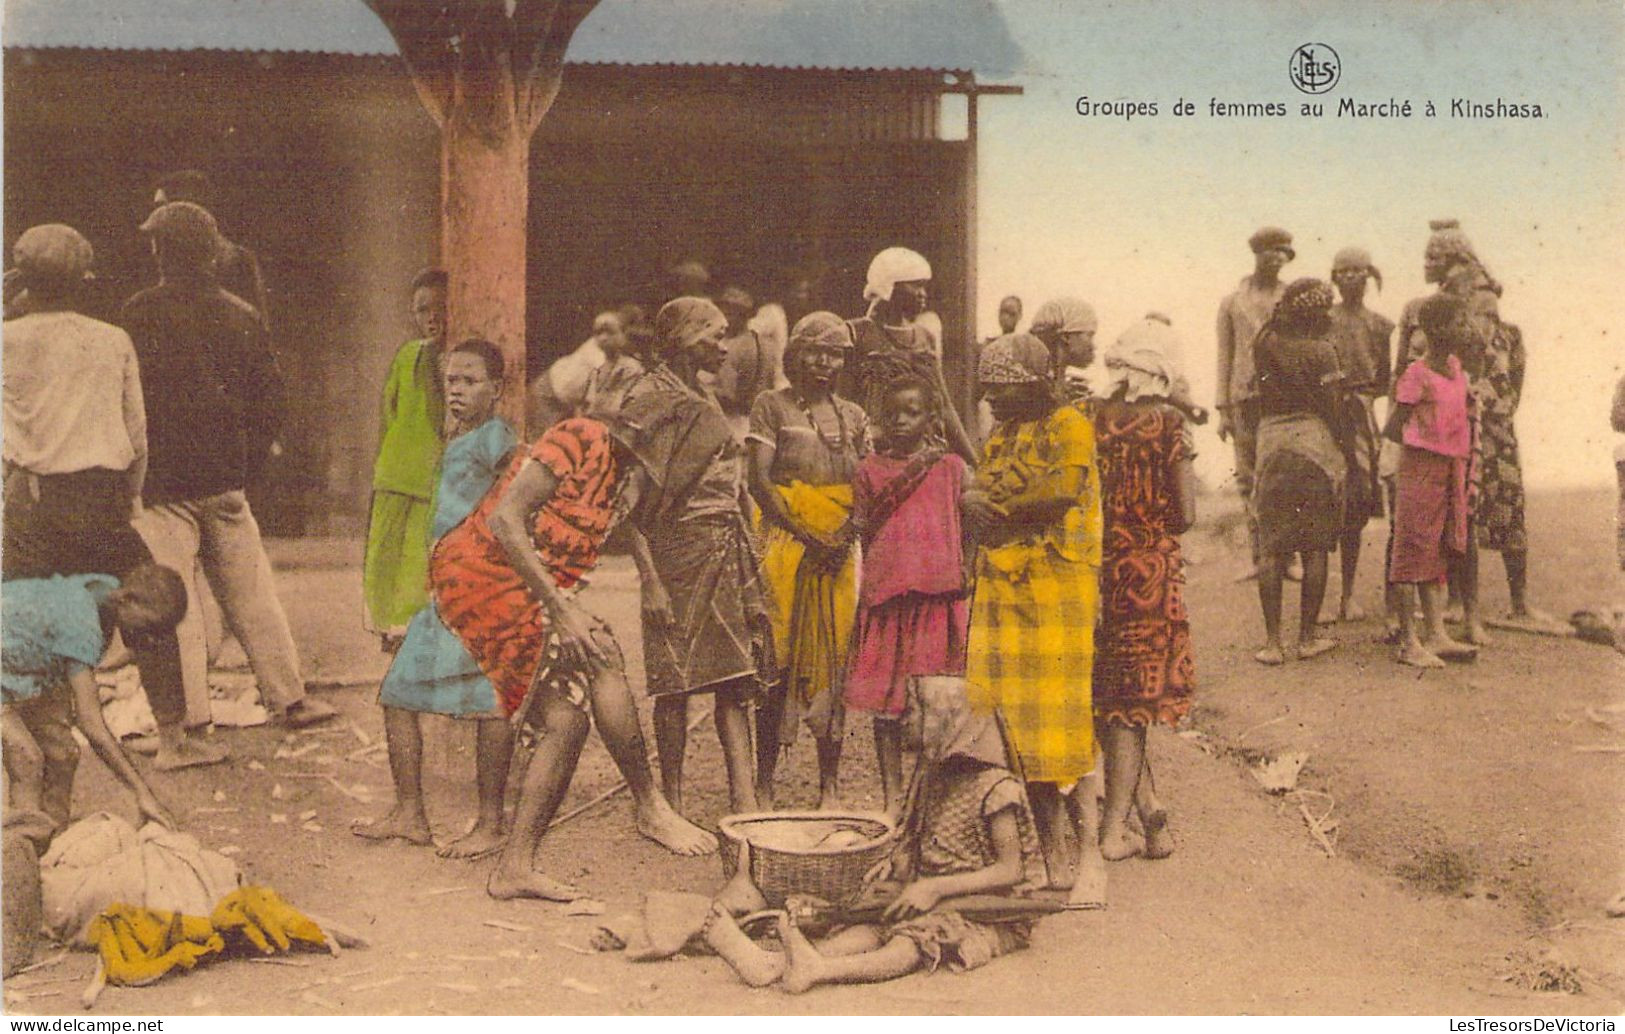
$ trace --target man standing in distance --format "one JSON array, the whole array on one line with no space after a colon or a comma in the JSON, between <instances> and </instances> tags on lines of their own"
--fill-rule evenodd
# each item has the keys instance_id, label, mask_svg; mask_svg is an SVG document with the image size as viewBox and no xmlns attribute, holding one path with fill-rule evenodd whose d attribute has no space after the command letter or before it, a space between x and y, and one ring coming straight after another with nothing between
<instances>
[{"instance_id":1,"label":"man standing in distance","mask_svg":"<svg viewBox=\"0 0 1625 1034\"><path fill-rule=\"evenodd\" d=\"M193 720L206 719L208 703L206 646L195 577L198 559L250 661L267 706L289 727L305 727L334 717L332 707L307 697L291 632L276 592L271 567L244 489L260 472L277 429L281 385L262 320L249 304L219 287L212 274L220 246L215 220L205 209L184 201L161 205L141 227L151 238L160 273L159 285L139 292L126 303L121 318L139 356L147 400L149 462L143 497L145 508L136 524L160 564L174 568L187 581L189 609L177 630L187 702Z\"/></svg>"},{"instance_id":2,"label":"man standing in distance","mask_svg":"<svg viewBox=\"0 0 1625 1034\"><path fill-rule=\"evenodd\" d=\"M1233 442L1237 486L1246 507L1252 563L1242 580L1256 577L1259 559L1258 532L1252 504L1257 438L1260 411L1253 352L1254 339L1285 291L1279 275L1283 266L1295 257L1291 234L1280 228L1266 227L1256 231L1248 241L1255 258L1255 268L1221 304L1217 321L1218 366L1216 407L1220 411L1219 437Z\"/></svg>"}]
</instances>

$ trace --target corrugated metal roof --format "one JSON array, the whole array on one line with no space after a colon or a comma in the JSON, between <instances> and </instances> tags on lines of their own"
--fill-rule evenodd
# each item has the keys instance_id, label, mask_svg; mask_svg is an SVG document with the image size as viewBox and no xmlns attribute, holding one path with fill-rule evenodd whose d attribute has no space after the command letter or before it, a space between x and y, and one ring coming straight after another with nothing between
<instances>
[{"instance_id":1,"label":"corrugated metal roof","mask_svg":"<svg viewBox=\"0 0 1625 1034\"><path fill-rule=\"evenodd\" d=\"M1016 73L1024 59L995 0L604 0L578 29L567 58L572 62L619 64L680 64L863 69L966 69L994 79ZM361 0L5 0L3 38L5 47L324 52L365 55L396 53L392 38Z\"/></svg>"}]
</instances>

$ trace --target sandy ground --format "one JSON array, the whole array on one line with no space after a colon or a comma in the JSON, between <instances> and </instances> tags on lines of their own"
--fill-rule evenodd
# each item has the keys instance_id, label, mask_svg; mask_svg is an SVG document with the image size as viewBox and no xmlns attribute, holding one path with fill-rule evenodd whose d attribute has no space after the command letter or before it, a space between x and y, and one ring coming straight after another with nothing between
<instances>
[{"instance_id":1,"label":"sandy ground","mask_svg":"<svg viewBox=\"0 0 1625 1034\"><path fill-rule=\"evenodd\" d=\"M1249 660L1261 630L1251 585L1236 586L1233 538L1222 520L1190 536L1190 601L1198 650L1200 704L1186 733L1156 732L1152 750L1180 847L1170 860L1114 864L1108 910L1045 919L1030 950L968 975L919 975L878 987L820 989L800 997L742 987L716 958L636 965L582 950L595 922L549 904L492 902L482 891L489 864L439 860L426 850L361 842L347 831L352 819L379 813L391 798L382 762L345 757L382 734L373 684L324 691L345 713L345 724L293 739L294 759L274 757L285 737L269 728L220 733L241 761L157 782L188 828L212 847L235 845L248 877L365 932L373 946L334 958L304 954L276 964L227 961L141 989L108 988L93 1011L117 1014L268 1013L1453 1013L1617 1013L1625 1000L1624 921L1602 919L1601 904L1621 886L1622 755L1575 748L1621 745L1622 658L1598 646L1505 633L1478 663L1420 676L1396 668L1374 638L1377 622L1335 628L1342 648L1322 660L1267 670ZM350 542L276 543L281 587L313 680L373 680L385 663L359 628L359 546ZM676 859L636 835L623 797L561 825L544 844L539 863L623 911L647 888L708 890L721 882L717 858ZM1560 614L1614 594L1612 496L1594 492L1536 497L1531 507L1537 600ZM446 725L430 732L430 815L439 833L458 832L472 815L472 761L464 734ZM8 1012L74 1013L94 960L80 953L6 983ZM637 666L636 590L629 563L612 558L589 591L588 605L610 620ZM726 797L713 733L705 726L691 740L689 808L705 823L724 813ZM1248 771L1251 762L1292 749L1309 753L1297 797L1268 796ZM878 804L868 729L851 722L843 786L853 804ZM616 781L602 747L592 740L565 809L592 799ZM94 760L83 765L76 807L132 811ZM786 804L811 803L811 744L803 739L785 770L794 776ZM1375 612L1382 527L1374 524L1361 571L1362 601ZM1299 804L1326 819L1333 858L1311 837ZM1577 979L1581 993L1536 992L1541 976ZM1497 561L1486 564L1491 607L1505 604ZM290 818L314 809L314 832ZM332 773L349 792L306 776Z\"/></svg>"}]
</instances>

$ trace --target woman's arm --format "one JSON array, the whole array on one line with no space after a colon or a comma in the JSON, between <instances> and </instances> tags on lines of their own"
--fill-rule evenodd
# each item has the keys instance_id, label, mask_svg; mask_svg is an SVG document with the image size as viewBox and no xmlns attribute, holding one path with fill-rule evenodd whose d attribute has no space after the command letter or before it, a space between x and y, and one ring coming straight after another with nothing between
<instances>
[{"instance_id":1,"label":"woman's arm","mask_svg":"<svg viewBox=\"0 0 1625 1034\"><path fill-rule=\"evenodd\" d=\"M1069 465L1057 469L1038 479L1024 491L1005 500L1002 505L1008 516L1003 522L1005 529L1014 532L1028 532L1059 520L1072 508L1079 505L1085 500L1089 490L1089 467Z\"/></svg>"},{"instance_id":2,"label":"woman's arm","mask_svg":"<svg viewBox=\"0 0 1625 1034\"><path fill-rule=\"evenodd\" d=\"M1382 431L1383 438L1396 443L1403 443L1403 432L1410 419L1415 404L1394 401L1391 405L1389 414Z\"/></svg>"},{"instance_id":3,"label":"woman's arm","mask_svg":"<svg viewBox=\"0 0 1625 1034\"><path fill-rule=\"evenodd\" d=\"M68 677L74 701L76 723L97 756L135 796L139 812L143 817L173 830L177 828L176 822L131 763L122 748L105 723L94 677L89 667L75 664Z\"/></svg>"},{"instance_id":4,"label":"woman's arm","mask_svg":"<svg viewBox=\"0 0 1625 1034\"><path fill-rule=\"evenodd\" d=\"M977 450L961 419L947 387L940 360L934 360L931 365L935 389L940 400L945 432L950 446L973 469L978 460Z\"/></svg>"},{"instance_id":5,"label":"woman's arm","mask_svg":"<svg viewBox=\"0 0 1625 1034\"><path fill-rule=\"evenodd\" d=\"M489 525L510 564L548 613L556 627L561 653L568 662L581 663L591 659L605 660L604 654L591 632L591 626L562 595L551 572L541 560L531 539L529 526L532 515L551 498L557 489L558 482L550 469L538 462L527 462L505 490L489 517Z\"/></svg>"},{"instance_id":6,"label":"woman's arm","mask_svg":"<svg viewBox=\"0 0 1625 1034\"><path fill-rule=\"evenodd\" d=\"M1021 881L1024 873L1022 862L1019 828L1014 808L1005 808L986 819L996 855L993 864L978 870L945 876L923 878L909 884L885 912L886 919L900 919L926 912L946 898L1007 890Z\"/></svg>"}]
</instances>

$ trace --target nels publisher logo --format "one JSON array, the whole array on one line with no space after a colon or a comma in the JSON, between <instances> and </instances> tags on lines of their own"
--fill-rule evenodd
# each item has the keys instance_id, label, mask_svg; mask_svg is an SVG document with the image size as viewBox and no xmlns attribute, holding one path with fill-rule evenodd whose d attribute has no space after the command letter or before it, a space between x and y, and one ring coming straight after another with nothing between
<instances>
[{"instance_id":1,"label":"nels publisher logo","mask_svg":"<svg viewBox=\"0 0 1625 1034\"><path fill-rule=\"evenodd\" d=\"M1341 61L1335 50L1328 45L1321 43L1309 43L1299 47L1293 52L1289 64L1289 78L1296 88L1305 94L1323 94L1334 88L1341 76Z\"/></svg>"}]
</instances>

